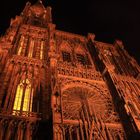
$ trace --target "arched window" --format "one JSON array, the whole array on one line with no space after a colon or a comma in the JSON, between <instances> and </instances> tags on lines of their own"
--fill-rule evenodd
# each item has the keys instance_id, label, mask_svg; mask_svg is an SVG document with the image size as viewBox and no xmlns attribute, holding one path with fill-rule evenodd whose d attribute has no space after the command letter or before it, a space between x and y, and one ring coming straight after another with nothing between
<instances>
[{"instance_id":1,"label":"arched window","mask_svg":"<svg viewBox=\"0 0 140 140\"><path fill-rule=\"evenodd\" d=\"M61 56L62 60L66 62L71 62L72 60L71 52L72 54L72 49L68 42L64 41L60 46Z\"/></svg>"},{"instance_id":2,"label":"arched window","mask_svg":"<svg viewBox=\"0 0 140 140\"><path fill-rule=\"evenodd\" d=\"M19 47L18 50L17 55L21 55L22 50L25 38L24 36L21 36L19 43Z\"/></svg>"},{"instance_id":3,"label":"arched window","mask_svg":"<svg viewBox=\"0 0 140 140\"><path fill-rule=\"evenodd\" d=\"M71 62L71 56L69 52L63 51L62 52L63 61Z\"/></svg>"},{"instance_id":4,"label":"arched window","mask_svg":"<svg viewBox=\"0 0 140 140\"><path fill-rule=\"evenodd\" d=\"M40 52L40 59L43 59L44 57L43 50L44 52L44 41L41 41L41 45Z\"/></svg>"},{"instance_id":5,"label":"arched window","mask_svg":"<svg viewBox=\"0 0 140 140\"><path fill-rule=\"evenodd\" d=\"M17 87L16 94L14 102L13 110L16 111L26 111L31 112L32 110L33 94L33 89L31 88L31 84L29 80L27 79L26 79L21 82L20 83ZM15 114L14 112L13 115Z\"/></svg>"},{"instance_id":6,"label":"arched window","mask_svg":"<svg viewBox=\"0 0 140 140\"><path fill-rule=\"evenodd\" d=\"M80 64L85 65L89 65L90 63L88 59L88 57L86 53L85 52L84 48L83 48L80 46L78 46L75 50L77 62Z\"/></svg>"},{"instance_id":7,"label":"arched window","mask_svg":"<svg viewBox=\"0 0 140 140\"><path fill-rule=\"evenodd\" d=\"M13 109L16 110L20 110L21 106L22 99L24 86L23 83L20 83L17 88L16 95L14 103L14 105Z\"/></svg>"},{"instance_id":8,"label":"arched window","mask_svg":"<svg viewBox=\"0 0 140 140\"><path fill-rule=\"evenodd\" d=\"M29 48L28 57L30 57L30 59L33 55L34 45L34 40L31 39L30 42Z\"/></svg>"}]
</instances>

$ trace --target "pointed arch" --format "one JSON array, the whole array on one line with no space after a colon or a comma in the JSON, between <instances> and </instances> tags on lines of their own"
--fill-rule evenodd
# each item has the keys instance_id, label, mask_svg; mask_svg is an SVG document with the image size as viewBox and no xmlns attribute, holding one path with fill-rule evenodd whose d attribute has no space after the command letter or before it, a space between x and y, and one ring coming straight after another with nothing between
<instances>
[{"instance_id":1,"label":"pointed arch","mask_svg":"<svg viewBox=\"0 0 140 140\"><path fill-rule=\"evenodd\" d=\"M40 44L41 44L40 49L40 58L41 60L44 59L44 52L43 54L44 50L44 46L45 42L42 40Z\"/></svg>"},{"instance_id":2,"label":"pointed arch","mask_svg":"<svg viewBox=\"0 0 140 140\"><path fill-rule=\"evenodd\" d=\"M86 55L86 50L80 45L78 45L74 50L74 52L82 55Z\"/></svg>"},{"instance_id":3,"label":"pointed arch","mask_svg":"<svg viewBox=\"0 0 140 140\"><path fill-rule=\"evenodd\" d=\"M30 41L29 49L28 53L28 57L32 58L33 56L34 47L35 43L35 40L31 38Z\"/></svg>"},{"instance_id":4,"label":"pointed arch","mask_svg":"<svg viewBox=\"0 0 140 140\"><path fill-rule=\"evenodd\" d=\"M19 49L18 47L17 55L21 55L21 54L23 47L25 39L26 38L22 35L21 35L19 43Z\"/></svg>"},{"instance_id":5,"label":"pointed arch","mask_svg":"<svg viewBox=\"0 0 140 140\"><path fill-rule=\"evenodd\" d=\"M76 59L78 64L87 65L87 58L86 51L84 50L85 49L80 46L77 46L74 51L75 53Z\"/></svg>"},{"instance_id":6,"label":"pointed arch","mask_svg":"<svg viewBox=\"0 0 140 140\"><path fill-rule=\"evenodd\" d=\"M21 106L22 99L24 86L23 83L20 83L17 87L15 99L14 104L13 110L20 110Z\"/></svg>"},{"instance_id":7,"label":"pointed arch","mask_svg":"<svg viewBox=\"0 0 140 140\"><path fill-rule=\"evenodd\" d=\"M85 65L91 65L91 62L90 62L88 54L86 48L83 47L85 46L78 45L74 50L75 56L78 64Z\"/></svg>"},{"instance_id":8,"label":"pointed arch","mask_svg":"<svg viewBox=\"0 0 140 140\"><path fill-rule=\"evenodd\" d=\"M68 42L64 41L63 41L60 46L60 51L64 50L70 52L72 52L72 50L71 46Z\"/></svg>"},{"instance_id":9,"label":"pointed arch","mask_svg":"<svg viewBox=\"0 0 140 140\"><path fill-rule=\"evenodd\" d=\"M34 90L31 85L31 83L28 78L25 79L20 81L20 82L17 87L15 98L13 108L14 112L13 110L13 115L15 115L15 111L24 111L31 112L32 110L33 94Z\"/></svg>"},{"instance_id":10,"label":"pointed arch","mask_svg":"<svg viewBox=\"0 0 140 140\"><path fill-rule=\"evenodd\" d=\"M65 41L61 43L60 48L60 52L62 57L61 57L63 61L70 62L72 61L72 49L69 43Z\"/></svg>"},{"instance_id":11,"label":"pointed arch","mask_svg":"<svg viewBox=\"0 0 140 140\"><path fill-rule=\"evenodd\" d=\"M30 111L31 113L32 109L32 105L33 95L33 91L35 91L31 88L31 84L27 78L25 84L26 82L26 84L24 96L23 102L23 106L22 110L25 111Z\"/></svg>"}]
</instances>

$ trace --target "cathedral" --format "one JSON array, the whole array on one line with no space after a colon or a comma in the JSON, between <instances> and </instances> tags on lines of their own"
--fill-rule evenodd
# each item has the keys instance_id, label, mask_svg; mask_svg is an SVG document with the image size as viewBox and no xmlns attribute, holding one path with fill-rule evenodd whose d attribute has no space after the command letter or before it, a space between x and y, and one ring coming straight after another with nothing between
<instances>
[{"instance_id":1,"label":"cathedral","mask_svg":"<svg viewBox=\"0 0 140 140\"><path fill-rule=\"evenodd\" d=\"M52 20L51 7L45 7L41 0L38 0L34 5L28 2L20 15L11 20L10 25L3 36L0 37L0 140L133 140L140 139L139 135L140 129L140 67L134 58L128 54L121 40L117 40L112 44L96 41L94 33L89 33L85 36L80 35L58 30Z\"/></svg>"}]
</instances>

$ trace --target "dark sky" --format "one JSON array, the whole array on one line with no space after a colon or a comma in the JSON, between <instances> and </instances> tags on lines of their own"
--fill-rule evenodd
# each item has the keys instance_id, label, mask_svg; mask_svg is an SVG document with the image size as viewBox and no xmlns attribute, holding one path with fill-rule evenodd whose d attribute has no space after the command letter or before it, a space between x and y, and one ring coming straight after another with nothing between
<instances>
[{"instance_id":1,"label":"dark sky","mask_svg":"<svg viewBox=\"0 0 140 140\"><path fill-rule=\"evenodd\" d=\"M81 34L86 36L88 32L95 33L96 37L96 40L106 42L113 43L115 39L121 39L125 45L125 49L129 52L130 55L134 56L139 63L140 65L140 42L139 44L140 38L140 0L85 0L44 0L44 5L46 6L48 5L52 7L53 18L53 22L56 24L56 28L62 30L66 31ZM4 33L5 29L9 26L10 18L20 14L24 7L26 2L29 1L34 4L37 0L1 0L0 7L0 34Z\"/></svg>"}]
</instances>

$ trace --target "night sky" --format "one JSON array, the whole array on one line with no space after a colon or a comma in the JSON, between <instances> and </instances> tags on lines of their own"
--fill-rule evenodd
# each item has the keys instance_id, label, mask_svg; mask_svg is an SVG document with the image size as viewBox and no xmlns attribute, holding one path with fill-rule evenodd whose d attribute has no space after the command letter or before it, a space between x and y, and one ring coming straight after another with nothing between
<instances>
[{"instance_id":1,"label":"night sky","mask_svg":"<svg viewBox=\"0 0 140 140\"><path fill-rule=\"evenodd\" d=\"M88 32L94 33L96 36L95 40L111 43L113 43L115 39L120 39L123 41L125 48L129 53L130 55L134 56L139 63L140 65L140 42L139 44L140 38L140 0L84 0L44 0L44 2L43 2L45 6L51 6L52 8L53 19L53 23L56 24L56 28L61 30L79 34L83 35L87 35ZM3 34L6 29L9 26L10 18L15 17L15 15L19 15L20 13L23 9L27 1L29 1L33 4L38 0L1 0L0 7L0 34Z\"/></svg>"}]
</instances>

